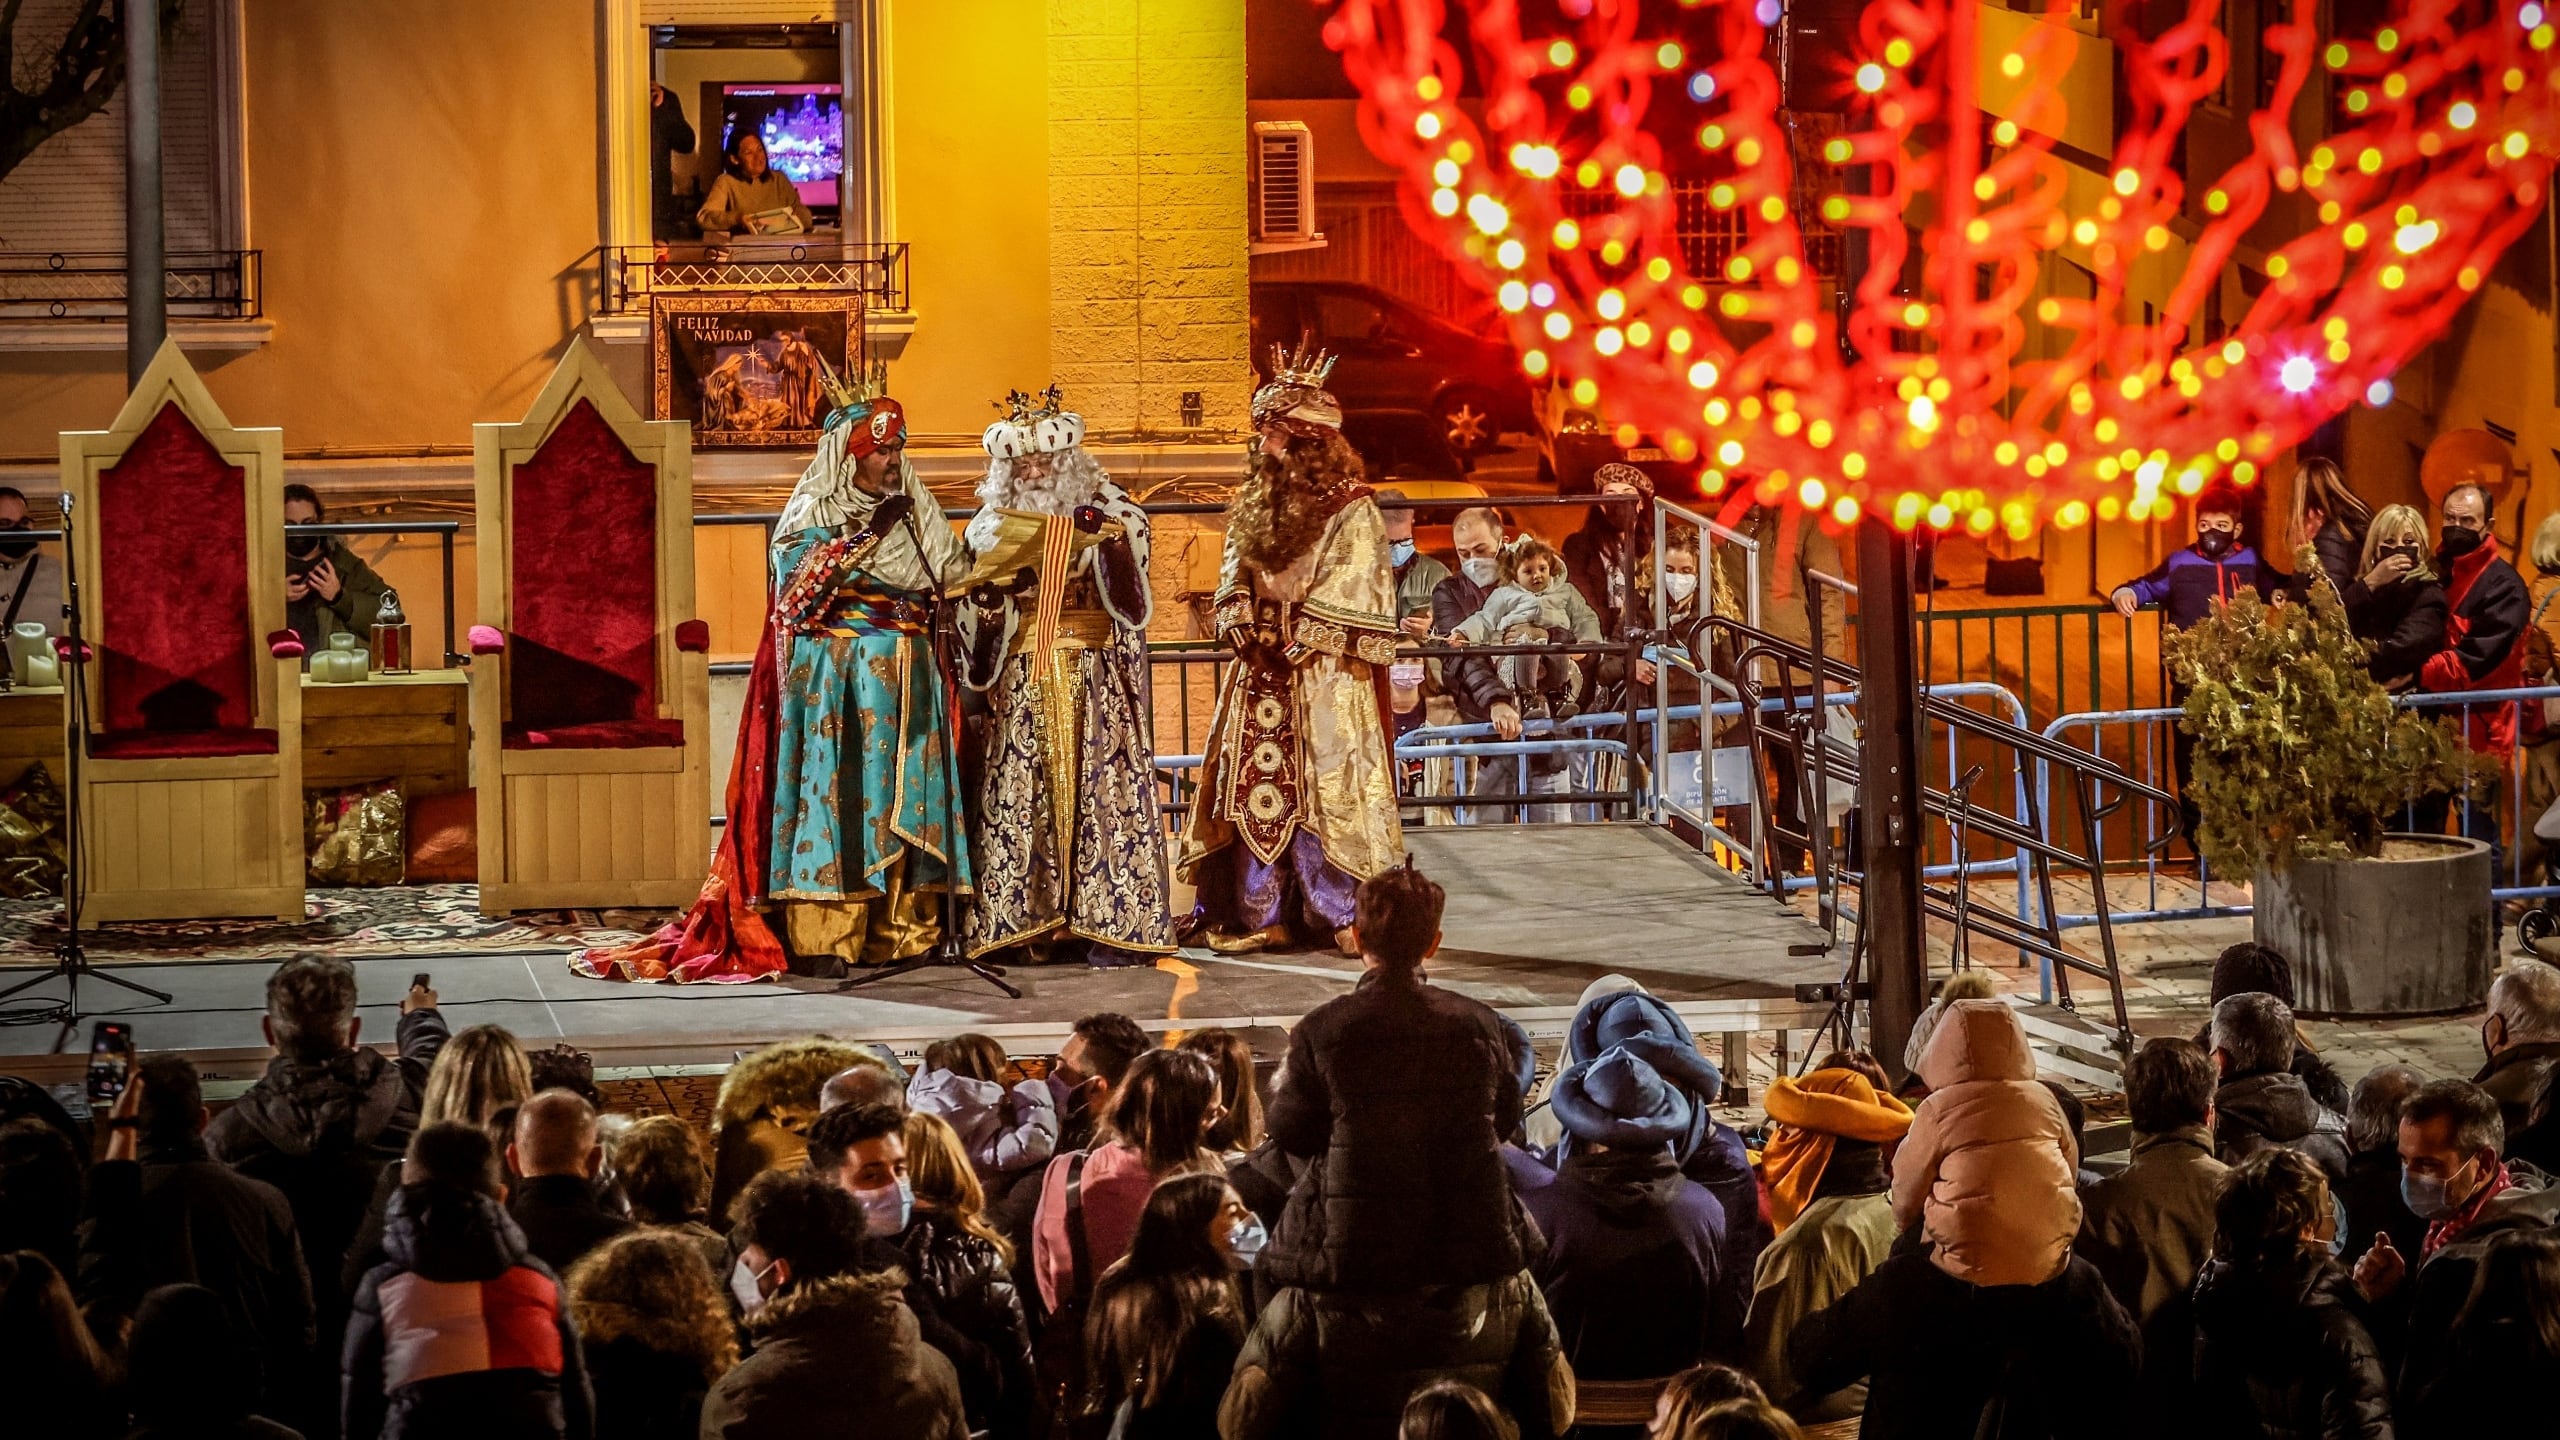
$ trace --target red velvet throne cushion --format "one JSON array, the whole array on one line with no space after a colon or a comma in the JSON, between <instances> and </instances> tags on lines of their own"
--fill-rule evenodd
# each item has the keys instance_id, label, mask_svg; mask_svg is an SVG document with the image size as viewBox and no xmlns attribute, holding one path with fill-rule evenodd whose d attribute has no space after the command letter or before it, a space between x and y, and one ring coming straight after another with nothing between
<instances>
[{"instance_id":1,"label":"red velvet throne cushion","mask_svg":"<svg viewBox=\"0 0 2560 1440\"><path fill-rule=\"evenodd\" d=\"M86 619L99 661L100 730L90 752L104 758L187 758L276 752L276 734L256 724L255 669L268 653L253 624L245 469L229 463L174 403L163 406L117 463L99 472L95 507L100 575L82 577L94 603Z\"/></svg>"},{"instance_id":2,"label":"red velvet throne cushion","mask_svg":"<svg viewBox=\"0 0 2560 1440\"><path fill-rule=\"evenodd\" d=\"M503 742L507 748L626 748L682 745L682 721L661 718L658 713L657 474L638 459L589 402L580 400L537 451L513 470L509 507L512 621L502 662L508 666L508 717Z\"/></svg>"}]
</instances>

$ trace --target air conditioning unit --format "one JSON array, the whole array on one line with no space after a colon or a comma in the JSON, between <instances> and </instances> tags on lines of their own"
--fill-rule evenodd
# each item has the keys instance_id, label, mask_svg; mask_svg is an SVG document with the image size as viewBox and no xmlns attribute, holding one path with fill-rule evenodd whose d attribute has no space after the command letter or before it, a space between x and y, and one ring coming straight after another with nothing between
<instances>
[{"instance_id":1,"label":"air conditioning unit","mask_svg":"<svg viewBox=\"0 0 2560 1440\"><path fill-rule=\"evenodd\" d=\"M1254 196L1252 240L1257 247L1318 245L1323 241L1315 226L1313 137L1307 125L1297 121L1259 121L1252 123Z\"/></svg>"}]
</instances>

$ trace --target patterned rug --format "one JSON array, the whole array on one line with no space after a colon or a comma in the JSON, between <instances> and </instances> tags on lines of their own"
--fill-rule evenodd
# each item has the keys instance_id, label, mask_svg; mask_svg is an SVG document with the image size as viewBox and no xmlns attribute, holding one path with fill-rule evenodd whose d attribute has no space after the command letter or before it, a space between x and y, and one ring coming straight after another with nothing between
<instances>
[{"instance_id":1,"label":"patterned rug","mask_svg":"<svg viewBox=\"0 0 2560 1440\"><path fill-rule=\"evenodd\" d=\"M276 960L321 949L347 959L566 949L628 943L669 917L661 912L615 909L532 912L494 918L479 914L476 885L434 885L310 890L301 922L256 919L126 922L95 927L83 934L84 949L95 962ZM58 900L0 900L0 966L50 963L64 934Z\"/></svg>"}]
</instances>

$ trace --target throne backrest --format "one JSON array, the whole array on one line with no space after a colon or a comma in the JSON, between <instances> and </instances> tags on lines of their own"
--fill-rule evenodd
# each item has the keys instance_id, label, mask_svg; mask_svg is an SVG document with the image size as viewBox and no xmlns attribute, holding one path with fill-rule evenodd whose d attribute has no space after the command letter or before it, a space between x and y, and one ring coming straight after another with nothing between
<instances>
[{"instance_id":1,"label":"throne backrest","mask_svg":"<svg viewBox=\"0 0 2560 1440\"><path fill-rule=\"evenodd\" d=\"M654 466L638 458L588 398L573 403L535 453L512 466L507 502L510 617L506 650L508 721L517 727L543 728L649 720L659 717L661 636L659 476Z\"/></svg>"},{"instance_id":2,"label":"throne backrest","mask_svg":"<svg viewBox=\"0 0 2560 1440\"><path fill-rule=\"evenodd\" d=\"M265 654L252 593L252 512L260 510L245 467L230 463L174 400L161 405L119 460L97 472L90 515L72 517L94 528L91 571L81 576L88 626L98 657L96 729L109 734L240 730L259 726L257 661Z\"/></svg>"}]
</instances>

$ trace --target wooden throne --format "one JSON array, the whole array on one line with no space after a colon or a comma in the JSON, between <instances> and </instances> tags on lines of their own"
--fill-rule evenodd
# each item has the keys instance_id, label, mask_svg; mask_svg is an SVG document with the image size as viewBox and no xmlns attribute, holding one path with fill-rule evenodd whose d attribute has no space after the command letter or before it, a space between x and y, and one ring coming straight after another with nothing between
<instances>
[{"instance_id":1,"label":"wooden throne","mask_svg":"<svg viewBox=\"0 0 2560 1440\"><path fill-rule=\"evenodd\" d=\"M89 660L77 668L88 713L78 787L82 811L82 923L163 918L303 915L305 862L301 821L300 644L286 628L281 430L232 427L173 341L162 346L107 431L62 433L61 461Z\"/></svg>"},{"instance_id":2,"label":"wooden throne","mask_svg":"<svg viewBox=\"0 0 2560 1440\"><path fill-rule=\"evenodd\" d=\"M572 345L521 423L475 425L477 554L480 623L471 629L473 739L482 912L612 906L683 907L697 896L710 856L707 627L695 617L689 430L684 421L642 421L582 338Z\"/></svg>"}]
</instances>

